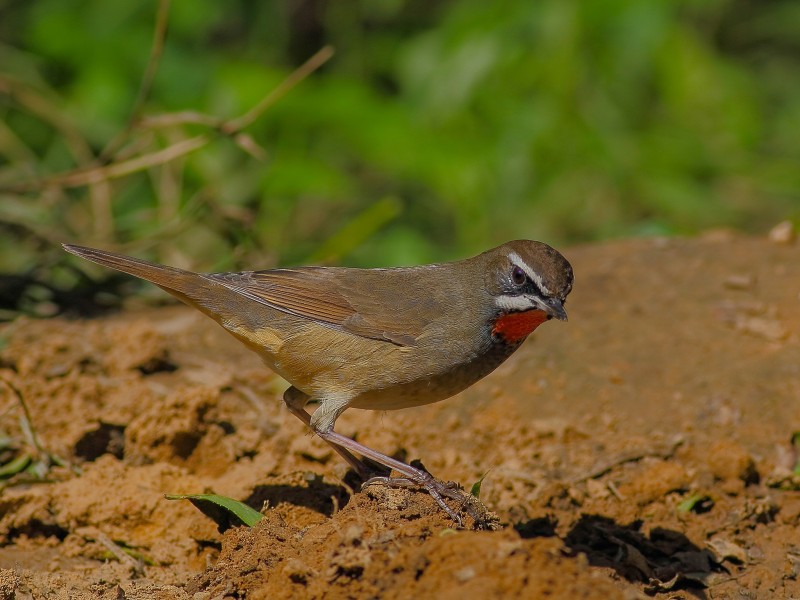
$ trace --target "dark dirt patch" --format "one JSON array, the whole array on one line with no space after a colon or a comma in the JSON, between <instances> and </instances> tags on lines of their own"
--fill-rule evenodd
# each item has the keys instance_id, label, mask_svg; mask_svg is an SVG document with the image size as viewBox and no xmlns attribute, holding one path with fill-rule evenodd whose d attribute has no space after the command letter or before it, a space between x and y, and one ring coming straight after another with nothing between
<instances>
[{"instance_id":1,"label":"dark dirt patch","mask_svg":"<svg viewBox=\"0 0 800 600\"><path fill-rule=\"evenodd\" d=\"M642 240L576 248L566 252L577 273L568 324L546 323L505 366L460 396L435 405L385 414L351 410L338 423L339 430L387 453L422 459L433 474L469 485L489 470L481 496L506 526L499 532L456 531L425 493L375 488L359 493L336 455L281 407L282 383L211 321L182 307L125 312L96 321L18 321L1 329L0 376L24 394L43 446L69 464L51 469L47 484L10 480L0 495L0 598L172 598L415 597L636 598L776 598L800 596L800 479L792 473L799 457L791 436L800 429L800 247L725 235L693 240ZM211 491L244 500L267 515L255 529L235 528L223 534L188 502L166 501L162 494ZM0 398L0 432L24 444L16 398L3 386Z\"/></svg>"}]
</instances>

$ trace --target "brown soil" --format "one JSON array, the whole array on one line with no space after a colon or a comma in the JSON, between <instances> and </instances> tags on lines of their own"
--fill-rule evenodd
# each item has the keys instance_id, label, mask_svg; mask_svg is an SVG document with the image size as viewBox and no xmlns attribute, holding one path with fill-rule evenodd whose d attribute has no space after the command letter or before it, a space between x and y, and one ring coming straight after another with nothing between
<instances>
[{"instance_id":1,"label":"brown soil","mask_svg":"<svg viewBox=\"0 0 800 600\"><path fill-rule=\"evenodd\" d=\"M506 365L460 396L435 405L389 413L349 410L336 427L371 446L408 459L421 458L432 473L468 486L488 471L480 496L504 523L500 532L457 530L425 493L377 488L362 492L336 455L281 407L282 383L214 323L187 308L133 309L95 322L18 320L1 331L0 376L24 396L43 447L70 464L52 469L43 484L12 479L0 493L0 599L23 598L401 598L784 598L800 596L800 478L792 473L798 459L791 435L800 429L800 247L718 234L695 240L642 240L574 248L565 253L575 266L576 286L568 304L570 323L546 323ZM266 515L255 528L233 527L224 533L188 502L164 500L164 494L212 491L246 501ZM19 401L7 386L0 383L0 432L21 441Z\"/></svg>"}]
</instances>

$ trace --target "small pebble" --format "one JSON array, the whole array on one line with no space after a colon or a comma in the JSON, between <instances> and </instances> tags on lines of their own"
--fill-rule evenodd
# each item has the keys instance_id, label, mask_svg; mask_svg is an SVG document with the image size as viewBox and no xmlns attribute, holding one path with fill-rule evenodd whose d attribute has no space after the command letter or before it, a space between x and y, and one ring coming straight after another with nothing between
<instances>
[{"instance_id":1,"label":"small pebble","mask_svg":"<svg viewBox=\"0 0 800 600\"><path fill-rule=\"evenodd\" d=\"M455 578L461 583L465 583L475 577L476 573L474 568L468 566L463 568L459 570L454 573Z\"/></svg>"},{"instance_id":2,"label":"small pebble","mask_svg":"<svg viewBox=\"0 0 800 600\"><path fill-rule=\"evenodd\" d=\"M793 243L796 238L796 232L793 224L790 220L785 220L774 226L770 231L768 235L768 239L775 244L781 244L781 245Z\"/></svg>"},{"instance_id":3,"label":"small pebble","mask_svg":"<svg viewBox=\"0 0 800 600\"><path fill-rule=\"evenodd\" d=\"M732 560L741 564L745 563L747 559L747 554L744 548L724 538L715 538L706 542L707 547L712 551L715 561L720 564L727 559Z\"/></svg>"},{"instance_id":4,"label":"small pebble","mask_svg":"<svg viewBox=\"0 0 800 600\"><path fill-rule=\"evenodd\" d=\"M753 288L756 282L756 277L752 274L737 274L728 276L724 282L726 288L738 290L749 290Z\"/></svg>"},{"instance_id":5,"label":"small pebble","mask_svg":"<svg viewBox=\"0 0 800 600\"><path fill-rule=\"evenodd\" d=\"M757 317L744 317L746 318L737 319L735 325L737 329L747 333L767 340L776 342L784 340L789 336L789 331L783 324L776 320L772 319Z\"/></svg>"}]
</instances>

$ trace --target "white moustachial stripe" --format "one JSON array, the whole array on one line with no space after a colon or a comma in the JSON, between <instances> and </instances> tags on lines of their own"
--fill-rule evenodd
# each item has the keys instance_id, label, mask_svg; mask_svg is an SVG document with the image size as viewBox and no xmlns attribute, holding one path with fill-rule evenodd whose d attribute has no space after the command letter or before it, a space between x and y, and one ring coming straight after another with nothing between
<instances>
[{"instance_id":1,"label":"white moustachial stripe","mask_svg":"<svg viewBox=\"0 0 800 600\"><path fill-rule=\"evenodd\" d=\"M495 301L497 306L504 311L525 311L533 309L535 307L529 298L525 296L520 296L502 295L496 297Z\"/></svg>"}]
</instances>

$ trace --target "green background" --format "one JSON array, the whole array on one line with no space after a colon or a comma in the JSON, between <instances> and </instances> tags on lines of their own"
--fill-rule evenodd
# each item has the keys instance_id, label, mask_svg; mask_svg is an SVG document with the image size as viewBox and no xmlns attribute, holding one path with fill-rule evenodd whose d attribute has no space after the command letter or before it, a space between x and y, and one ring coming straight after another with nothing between
<instances>
[{"instance_id":1,"label":"green background","mask_svg":"<svg viewBox=\"0 0 800 600\"><path fill-rule=\"evenodd\" d=\"M220 133L205 147L185 157L94 186L69 188L41 182L49 176L89 165L127 125L149 59L158 3L138 0L0 1L0 271L48 284L38 291L20 288L40 299L81 283L56 243L70 241L116 248L189 268L216 270L316 262L371 266L418 263L466 256L511 238L535 238L558 246L626 236L691 234L722 226L761 234L781 219L800 219L800 1L534 0L435 2L279 2L180 0L169 5L168 32L143 115L193 111L225 120L244 113L324 45L334 46L335 56L269 108L246 131L266 154L258 160ZM135 126L110 162L146 154L212 129L203 125L178 124L157 129Z\"/></svg>"}]
</instances>

